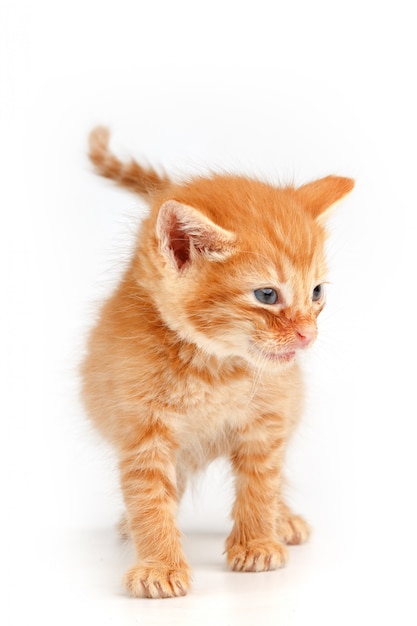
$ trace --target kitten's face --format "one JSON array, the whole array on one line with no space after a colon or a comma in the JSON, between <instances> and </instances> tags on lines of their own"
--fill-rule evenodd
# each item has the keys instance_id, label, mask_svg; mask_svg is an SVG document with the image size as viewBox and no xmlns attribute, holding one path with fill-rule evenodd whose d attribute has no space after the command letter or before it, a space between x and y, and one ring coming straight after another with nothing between
<instances>
[{"instance_id":1,"label":"kitten's face","mask_svg":"<svg viewBox=\"0 0 417 626\"><path fill-rule=\"evenodd\" d=\"M316 318L325 304L325 269L320 248L308 265L301 268L283 254L274 265L262 255L255 261L254 255L243 252L235 259L229 272L224 272L222 284L217 287L215 294L210 290L198 312L189 308L196 331L203 332L216 347L217 354L235 354L241 356L257 367L278 367L285 366L292 362L298 352L307 348L314 342L317 334ZM217 296L217 306L213 305Z\"/></svg>"},{"instance_id":2,"label":"kitten's face","mask_svg":"<svg viewBox=\"0 0 417 626\"><path fill-rule=\"evenodd\" d=\"M239 356L256 367L282 368L293 362L298 352L307 349L314 341L317 334L316 318L324 306L326 271L324 256L325 233L317 214L306 209L305 199L292 190L278 190L262 185L251 189L250 199L246 190L244 207L241 197L223 198L227 208L222 214L206 208L204 213L182 202L168 201L161 206L156 228L159 242L158 254L162 257L162 282L158 290L157 305L164 319L181 337L195 343L207 353L221 358Z\"/></svg>"},{"instance_id":3,"label":"kitten's face","mask_svg":"<svg viewBox=\"0 0 417 626\"><path fill-rule=\"evenodd\" d=\"M323 258L322 241L316 242L310 258L300 264L286 255L271 237L269 246L274 252L249 250L247 245L223 262L214 263L209 261L199 263L195 271L183 276L170 300L170 312L174 313L175 318L172 322L181 335L193 341L208 353L221 357L240 356L256 367L282 367L292 362L298 351L303 350L312 344L317 334L316 318L325 304L325 290L324 285L326 274Z\"/></svg>"}]
</instances>

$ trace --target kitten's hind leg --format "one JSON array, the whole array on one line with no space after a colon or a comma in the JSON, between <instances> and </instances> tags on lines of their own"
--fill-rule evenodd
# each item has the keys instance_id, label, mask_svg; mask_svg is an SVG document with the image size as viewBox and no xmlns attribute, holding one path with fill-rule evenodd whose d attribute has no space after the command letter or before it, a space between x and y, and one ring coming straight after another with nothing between
<instances>
[{"instance_id":1,"label":"kitten's hind leg","mask_svg":"<svg viewBox=\"0 0 417 626\"><path fill-rule=\"evenodd\" d=\"M126 513L123 513L117 525L117 531L120 538L124 541L128 541L131 537L131 533Z\"/></svg>"},{"instance_id":2,"label":"kitten's hind leg","mask_svg":"<svg viewBox=\"0 0 417 626\"><path fill-rule=\"evenodd\" d=\"M288 545L298 545L306 542L311 534L311 529L308 523L299 515L295 515L287 505L281 502L279 507L279 511L277 527L277 533L280 541Z\"/></svg>"}]
</instances>

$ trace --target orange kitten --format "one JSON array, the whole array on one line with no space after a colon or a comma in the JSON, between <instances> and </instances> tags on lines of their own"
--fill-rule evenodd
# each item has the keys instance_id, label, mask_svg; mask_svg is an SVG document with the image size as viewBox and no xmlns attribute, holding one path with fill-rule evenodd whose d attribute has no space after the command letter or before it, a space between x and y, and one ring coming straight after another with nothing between
<instances>
[{"instance_id":1,"label":"orange kitten","mask_svg":"<svg viewBox=\"0 0 417 626\"><path fill-rule=\"evenodd\" d=\"M176 524L177 507L190 475L220 456L229 458L234 473L236 497L232 512L234 527L226 542L227 561L232 570L254 572L281 568L288 558L285 545L305 542L310 529L301 517L294 515L282 499L282 472L287 442L299 419L304 389L296 356L314 342L317 333L316 320L325 303L324 219L328 209L354 187L352 179L330 176L302 186L278 188L242 177L223 175L201 176L179 185L132 161L124 165L108 149L108 130L97 127L90 136L90 157L99 173L144 196L151 210L139 229L135 252L116 290L104 306L89 341L88 355L83 365L83 396L91 419L116 448L126 512L123 528L133 539L138 559L124 579L131 595L156 598L184 595L190 586L190 573Z\"/></svg>"}]
</instances>

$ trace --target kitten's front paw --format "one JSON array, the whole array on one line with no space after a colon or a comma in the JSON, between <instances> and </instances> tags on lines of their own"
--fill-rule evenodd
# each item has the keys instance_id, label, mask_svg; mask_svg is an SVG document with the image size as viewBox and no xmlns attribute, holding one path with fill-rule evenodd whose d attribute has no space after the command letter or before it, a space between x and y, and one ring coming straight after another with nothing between
<instances>
[{"instance_id":1,"label":"kitten's front paw","mask_svg":"<svg viewBox=\"0 0 417 626\"><path fill-rule=\"evenodd\" d=\"M290 514L278 520L277 533L280 541L288 545L298 545L306 542L311 534L311 529L309 525L301 516Z\"/></svg>"},{"instance_id":2,"label":"kitten's front paw","mask_svg":"<svg viewBox=\"0 0 417 626\"><path fill-rule=\"evenodd\" d=\"M131 568L127 573L124 580L129 594L135 597L146 598L167 598L187 595L186 594L190 584L190 572L187 566L172 568L165 565L156 563L149 565L144 562Z\"/></svg>"},{"instance_id":3,"label":"kitten's front paw","mask_svg":"<svg viewBox=\"0 0 417 626\"><path fill-rule=\"evenodd\" d=\"M228 563L233 571L258 572L274 570L284 566L287 560L287 551L284 545L271 541L252 541L245 545L235 545L227 550L227 557Z\"/></svg>"}]
</instances>

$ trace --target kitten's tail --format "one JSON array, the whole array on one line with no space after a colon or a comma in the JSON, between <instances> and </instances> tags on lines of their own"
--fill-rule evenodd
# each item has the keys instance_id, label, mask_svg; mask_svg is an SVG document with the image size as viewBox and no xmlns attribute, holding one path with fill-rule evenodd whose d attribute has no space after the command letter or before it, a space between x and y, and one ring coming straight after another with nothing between
<instances>
[{"instance_id":1,"label":"kitten's tail","mask_svg":"<svg viewBox=\"0 0 417 626\"><path fill-rule=\"evenodd\" d=\"M132 159L128 162L122 162L110 151L109 146L110 133L106 127L98 126L91 131L89 138L89 158L94 165L97 173L104 177L114 180L117 184L143 196L147 199L154 193L166 189L171 183L170 179L165 176L160 176L156 171L151 168L144 168Z\"/></svg>"}]
</instances>

